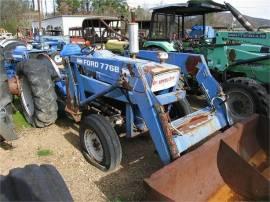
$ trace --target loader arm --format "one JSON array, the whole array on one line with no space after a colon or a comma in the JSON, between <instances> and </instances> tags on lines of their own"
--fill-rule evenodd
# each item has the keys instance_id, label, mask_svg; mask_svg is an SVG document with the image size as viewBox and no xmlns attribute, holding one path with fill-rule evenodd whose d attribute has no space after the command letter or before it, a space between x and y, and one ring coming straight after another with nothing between
<instances>
[{"instance_id":1,"label":"loader arm","mask_svg":"<svg viewBox=\"0 0 270 202\"><path fill-rule=\"evenodd\" d=\"M180 68L171 64L159 63L151 62L139 59L133 59L112 54L107 51L97 51L91 55L71 56L70 61L73 74L69 74L75 78L68 78L69 81L77 81L73 84L75 100L79 100L81 106L89 104L96 99L103 96L123 102L127 105L136 106L138 109L138 113L131 109L134 118L140 116L147 126L156 149L163 163L168 164L173 160L177 158L184 152L211 135L215 132L229 125L229 117L226 112L226 107L224 104L224 97L218 84L211 77L211 75L204 63L205 61L201 58L202 62L198 66L199 70L197 74L197 78L204 89L208 92L209 106L196 112L192 113L187 116L172 121L168 114L168 108L166 106L185 98L185 91L174 88L178 84ZM128 96L123 94L121 89L125 89L128 93ZM133 120L132 117L127 117L127 120ZM171 57L177 57L177 54ZM84 74L79 73L84 71Z\"/></svg>"}]
</instances>

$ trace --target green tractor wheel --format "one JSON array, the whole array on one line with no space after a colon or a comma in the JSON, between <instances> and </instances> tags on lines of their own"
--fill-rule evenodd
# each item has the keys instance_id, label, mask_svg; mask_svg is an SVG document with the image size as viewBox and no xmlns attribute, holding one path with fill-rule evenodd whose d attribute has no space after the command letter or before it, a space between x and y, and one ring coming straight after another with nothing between
<instances>
[{"instance_id":1,"label":"green tractor wheel","mask_svg":"<svg viewBox=\"0 0 270 202\"><path fill-rule=\"evenodd\" d=\"M223 88L225 92L228 96L228 105L230 109L232 117L235 122L239 121L248 117L254 113L262 114L268 116L269 116L269 98L267 92L263 86L262 86L254 80L249 78L240 77L236 77L228 80L223 84Z\"/></svg>"}]
</instances>

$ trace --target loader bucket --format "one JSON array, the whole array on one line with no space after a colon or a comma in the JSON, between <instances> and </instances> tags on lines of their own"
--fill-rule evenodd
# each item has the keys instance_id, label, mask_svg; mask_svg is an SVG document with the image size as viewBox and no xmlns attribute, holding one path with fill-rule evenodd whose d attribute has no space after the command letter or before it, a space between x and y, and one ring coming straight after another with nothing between
<instances>
[{"instance_id":1,"label":"loader bucket","mask_svg":"<svg viewBox=\"0 0 270 202\"><path fill-rule=\"evenodd\" d=\"M270 162L267 160L268 152L264 153L263 151L269 151L269 124L267 119L254 115L248 119L234 125L223 132L218 132L210 139L192 151L191 151L154 173L148 178L144 180L148 191L148 200L163 201L207 201L242 200L246 198L249 199L265 199L269 198L269 181L265 176L270 174L268 167ZM250 165L250 160L257 163L256 168Z\"/></svg>"}]
</instances>

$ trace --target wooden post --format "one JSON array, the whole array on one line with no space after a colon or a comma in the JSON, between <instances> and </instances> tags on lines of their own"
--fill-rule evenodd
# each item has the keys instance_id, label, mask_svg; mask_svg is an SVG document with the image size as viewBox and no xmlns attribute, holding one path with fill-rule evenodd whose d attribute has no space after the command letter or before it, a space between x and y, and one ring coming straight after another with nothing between
<instances>
[{"instance_id":1,"label":"wooden post","mask_svg":"<svg viewBox=\"0 0 270 202\"><path fill-rule=\"evenodd\" d=\"M39 25L39 34L40 36L41 28L41 14L40 9L41 11L40 6L40 0L37 0L38 6L38 11Z\"/></svg>"}]
</instances>

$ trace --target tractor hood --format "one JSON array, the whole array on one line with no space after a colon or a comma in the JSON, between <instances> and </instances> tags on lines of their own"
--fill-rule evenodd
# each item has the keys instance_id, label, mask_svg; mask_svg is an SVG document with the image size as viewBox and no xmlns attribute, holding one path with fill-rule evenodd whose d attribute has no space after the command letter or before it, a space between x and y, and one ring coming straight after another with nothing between
<instances>
[{"instance_id":1,"label":"tractor hood","mask_svg":"<svg viewBox=\"0 0 270 202\"><path fill-rule=\"evenodd\" d=\"M142 74L144 74L147 80L148 84L151 89L152 92L155 92L170 88L176 86L179 79L180 74L180 70L177 66L168 64L166 63L159 63L146 60L138 59L134 59L126 57L116 55L111 52L107 50L99 50L101 51L96 51L93 55L94 58L110 58L129 64L133 64L140 69ZM126 71L123 68L123 71L127 72L130 70ZM158 58L158 53L157 56Z\"/></svg>"},{"instance_id":2,"label":"tractor hood","mask_svg":"<svg viewBox=\"0 0 270 202\"><path fill-rule=\"evenodd\" d=\"M164 63L153 62L151 61L120 56L113 53L107 50L97 50L90 54L79 53L79 49L78 47L74 53L75 49L70 45L66 45L62 51L61 50L61 55L66 57L71 56L70 61L83 67L87 75L91 75L95 74L100 80L110 84L114 84L119 81L125 79L129 88L133 88L134 86L138 85L137 81L144 81L140 85L139 91L144 92L146 88L150 88L153 93L159 91L176 87L179 79L180 74L180 70L177 66ZM76 51L77 55L74 54Z\"/></svg>"}]
</instances>

